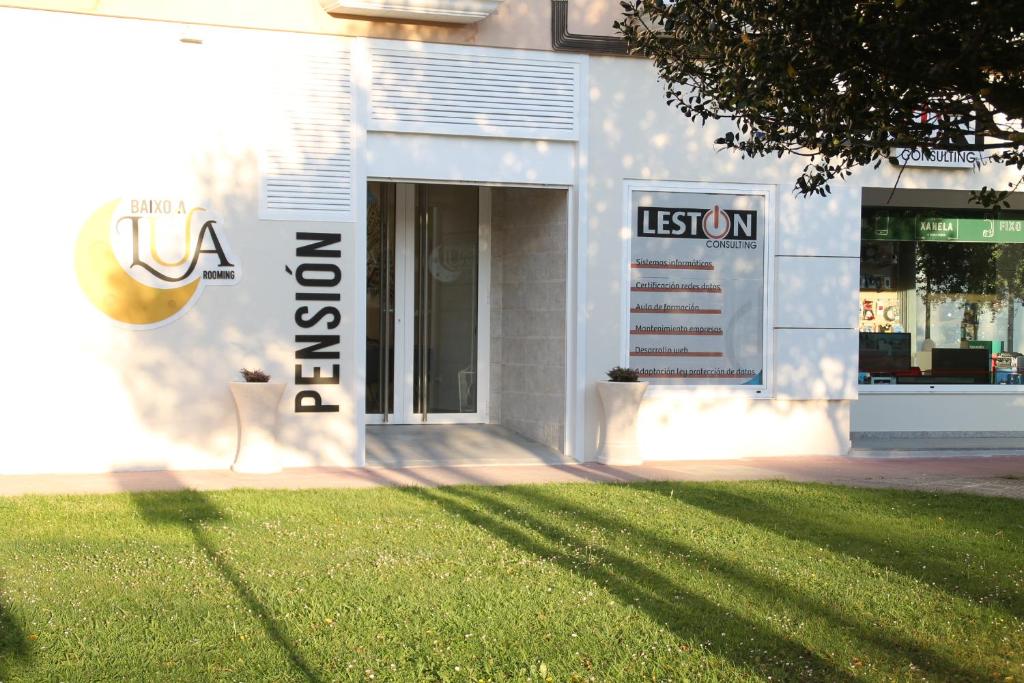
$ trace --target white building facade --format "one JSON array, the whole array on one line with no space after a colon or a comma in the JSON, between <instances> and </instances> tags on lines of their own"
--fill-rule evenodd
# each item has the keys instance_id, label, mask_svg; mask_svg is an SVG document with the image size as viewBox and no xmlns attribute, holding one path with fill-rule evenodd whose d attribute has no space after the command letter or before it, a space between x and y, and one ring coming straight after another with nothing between
<instances>
[{"instance_id":1,"label":"white building facade","mask_svg":"<svg viewBox=\"0 0 1024 683\"><path fill-rule=\"evenodd\" d=\"M0 47L3 91L1 181L9 220L4 288L8 324L0 345L8 364L6 443L0 473L102 472L137 469L227 469L237 453L238 425L228 386L242 368L259 367L288 385L279 408L277 448L285 466L363 466L367 424L497 424L582 462L596 459L603 434L596 385L613 365L633 366L652 381L638 416L643 460L848 453L854 433L1014 434L1024 391L992 366L982 382L974 354L945 353L1013 327L1020 300L944 286L924 317L913 262L929 256L918 227L896 239L873 227L879 221L974 220L967 191L1010 181L1002 168L907 167L895 192L896 169L862 170L823 199L793 196L800 160L746 160L715 150L716 125L695 126L666 106L655 72L645 60L600 52L614 45L606 21L614 1L595 17L569 2L567 29L553 32L565 0L458 3L318 3L313 0L243 19L191 3L39 2L0 8ZM864 268L865 247L893 273ZM959 333L938 323L960 314ZM864 360L865 343L885 358ZM1011 244L988 237L963 244Z\"/></svg>"}]
</instances>

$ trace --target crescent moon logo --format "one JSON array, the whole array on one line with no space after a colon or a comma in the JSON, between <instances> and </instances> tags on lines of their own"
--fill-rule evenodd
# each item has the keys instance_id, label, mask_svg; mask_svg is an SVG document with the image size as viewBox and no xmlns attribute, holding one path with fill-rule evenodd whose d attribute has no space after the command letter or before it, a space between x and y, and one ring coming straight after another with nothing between
<instances>
[{"instance_id":1,"label":"crescent moon logo","mask_svg":"<svg viewBox=\"0 0 1024 683\"><path fill-rule=\"evenodd\" d=\"M475 249L467 249L460 246L438 247L433 249L429 257L429 271L435 280L445 283L452 283L459 279L463 272L475 265L476 254Z\"/></svg>"},{"instance_id":2,"label":"crescent moon logo","mask_svg":"<svg viewBox=\"0 0 1024 683\"><path fill-rule=\"evenodd\" d=\"M74 261L78 283L86 298L99 310L113 320L132 327L147 328L169 323L189 309L197 300L205 282L205 274L197 272L196 276L176 286L168 288L150 286L132 277L118 259L111 240L111 229L121 203L120 199L105 204L95 211L84 224L75 244ZM216 284L235 284L234 265L230 271L212 271L216 273L231 272L231 281ZM201 246L201 242L195 246L197 252ZM214 235L214 242L221 246Z\"/></svg>"}]
</instances>

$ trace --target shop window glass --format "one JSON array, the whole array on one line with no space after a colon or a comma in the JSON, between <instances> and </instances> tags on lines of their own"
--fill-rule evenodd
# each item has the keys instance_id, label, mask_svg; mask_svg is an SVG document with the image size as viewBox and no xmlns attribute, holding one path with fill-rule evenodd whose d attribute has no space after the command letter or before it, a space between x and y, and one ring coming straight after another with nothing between
<instances>
[{"instance_id":1,"label":"shop window glass","mask_svg":"<svg viewBox=\"0 0 1024 683\"><path fill-rule=\"evenodd\" d=\"M996 215L968 211L958 212L915 209L897 211L864 209L862 224L859 321L860 339L859 380L861 384L1024 384L1024 288L1024 212L1003 212Z\"/></svg>"}]
</instances>

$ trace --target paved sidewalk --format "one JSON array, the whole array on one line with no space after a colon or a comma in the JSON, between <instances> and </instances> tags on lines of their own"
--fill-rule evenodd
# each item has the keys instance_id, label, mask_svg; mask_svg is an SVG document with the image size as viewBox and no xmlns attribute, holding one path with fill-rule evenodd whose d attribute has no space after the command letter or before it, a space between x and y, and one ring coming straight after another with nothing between
<instances>
[{"instance_id":1,"label":"paved sidewalk","mask_svg":"<svg viewBox=\"0 0 1024 683\"><path fill-rule=\"evenodd\" d=\"M252 488L264 489L359 488L378 486L433 486L463 484L483 484L492 485L555 482L628 482L650 480L700 481L778 479L832 483L859 486L964 492L1024 499L1024 456L875 458L857 457L806 456L749 458L729 460L659 462L630 467L613 467L594 464L578 465L539 464L519 465L436 466L358 469L326 468L290 469L274 475L241 475L227 471L131 472L85 475L38 475L0 476L0 496L31 494L109 493L123 491Z\"/></svg>"}]
</instances>

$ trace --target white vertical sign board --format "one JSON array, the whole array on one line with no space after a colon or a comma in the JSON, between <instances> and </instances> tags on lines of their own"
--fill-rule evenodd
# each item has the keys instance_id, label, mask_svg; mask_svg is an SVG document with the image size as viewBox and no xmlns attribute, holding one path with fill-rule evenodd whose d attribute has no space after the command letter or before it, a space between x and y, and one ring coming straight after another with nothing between
<instances>
[{"instance_id":1,"label":"white vertical sign board","mask_svg":"<svg viewBox=\"0 0 1024 683\"><path fill-rule=\"evenodd\" d=\"M766 201L763 195L654 191L632 191L631 222L628 363L645 379L656 384L760 386L764 384L766 257Z\"/></svg>"}]
</instances>

